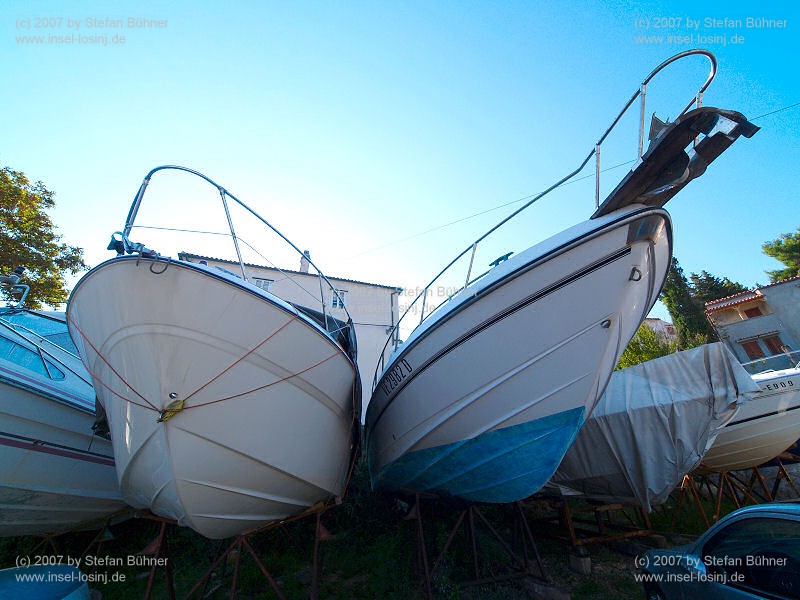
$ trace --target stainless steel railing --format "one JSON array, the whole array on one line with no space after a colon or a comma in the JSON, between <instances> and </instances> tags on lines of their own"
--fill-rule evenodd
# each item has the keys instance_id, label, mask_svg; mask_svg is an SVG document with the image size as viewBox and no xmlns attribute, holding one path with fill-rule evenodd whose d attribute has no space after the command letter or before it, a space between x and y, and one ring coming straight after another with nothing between
<instances>
[{"instance_id":1,"label":"stainless steel railing","mask_svg":"<svg viewBox=\"0 0 800 600\"><path fill-rule=\"evenodd\" d=\"M695 95L678 116L682 116L694 106L701 107L703 94L716 76L717 64L715 56L709 51L702 49L692 49L678 54L666 60L659 65L647 76L591 150L577 168L542 192L536 195L519 208L515 210L470 244L444 267L422 290L409 305L389 333L378 360L373 380L373 391L377 384L380 376L392 351L396 350L400 343L398 331L401 325L419 304L421 311L417 328L429 317L461 291L485 275L488 271L470 280L477 249L480 243L533 204L574 177L584 169L592 157L595 156L595 207L599 206L601 162L601 147L609 135L637 99L641 97L637 157L641 159L644 149L644 139L647 87L656 75L669 65L684 58L697 55L706 57L710 63L710 73ZM469 254L469 258L464 287L453 293L426 314L427 298L434 285L461 259Z\"/></svg>"}]
</instances>

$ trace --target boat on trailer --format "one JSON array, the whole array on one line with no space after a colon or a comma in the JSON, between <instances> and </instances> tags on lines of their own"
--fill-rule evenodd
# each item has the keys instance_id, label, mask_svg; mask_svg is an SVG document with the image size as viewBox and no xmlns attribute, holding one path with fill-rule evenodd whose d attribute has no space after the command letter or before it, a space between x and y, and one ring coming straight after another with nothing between
<instances>
[{"instance_id":1,"label":"boat on trailer","mask_svg":"<svg viewBox=\"0 0 800 600\"><path fill-rule=\"evenodd\" d=\"M656 67L577 169L501 221L449 263L414 301L393 330L377 366L365 422L368 459L373 488L389 492L432 493L478 502L502 503L516 501L534 494L548 481L603 392L620 355L657 299L671 262L672 244L671 220L662 206L742 135L749 137L757 130L741 113L699 106L702 94L716 74L716 61L709 52L697 50L680 53ZM506 260L494 262L492 270L471 279L472 262L478 245L541 197L575 176L595 156L599 183L601 144L638 96L642 97L639 161L601 205L596 184L596 210L592 217ZM671 125L654 121L649 149L643 153L645 92L647 83L663 68L678 59L699 53L711 61L711 73L694 99ZM470 257L464 287L426 315L425 308L428 292L460 259ZM399 342L398 328L407 321L416 304L421 320L403 344Z\"/></svg>"},{"instance_id":2,"label":"boat on trailer","mask_svg":"<svg viewBox=\"0 0 800 600\"><path fill-rule=\"evenodd\" d=\"M777 457L795 444L800 436L800 365L793 368L759 373L751 376L761 390L740 409L736 416L720 433L702 460L703 468L723 472L757 467Z\"/></svg>"},{"instance_id":3,"label":"boat on trailer","mask_svg":"<svg viewBox=\"0 0 800 600\"><path fill-rule=\"evenodd\" d=\"M320 272L320 310L293 305L249 282L228 206L229 198L302 255L280 232L232 194L202 174L181 166L156 167L146 176L133 203L123 231L115 233L109 246L119 254L88 272L74 288L67 309L68 324L107 413L122 494L128 503L188 526L207 537L217 539L241 534L314 510L343 495L351 472L359 440L360 395L353 324L329 316L321 286L331 284ZM223 269L162 256L128 239L150 178L161 170L175 170L200 177L219 190L241 268L241 276Z\"/></svg>"},{"instance_id":4,"label":"boat on trailer","mask_svg":"<svg viewBox=\"0 0 800 600\"><path fill-rule=\"evenodd\" d=\"M51 313L23 308L29 286L19 283L20 269L16 274L2 278L9 288L23 295L17 304L0 308L0 447L0 536L53 535L73 530L102 526L114 516L122 517L126 506L119 491L110 440L95 434L95 394L89 377L70 338L64 313Z\"/></svg>"}]
</instances>

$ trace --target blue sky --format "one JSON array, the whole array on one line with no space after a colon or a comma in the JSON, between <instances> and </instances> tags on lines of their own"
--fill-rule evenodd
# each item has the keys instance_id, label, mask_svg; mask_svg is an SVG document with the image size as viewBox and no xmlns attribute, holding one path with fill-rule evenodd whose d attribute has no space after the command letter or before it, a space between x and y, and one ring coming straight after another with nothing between
<instances>
[{"instance_id":1,"label":"blue sky","mask_svg":"<svg viewBox=\"0 0 800 600\"><path fill-rule=\"evenodd\" d=\"M111 232L120 229L142 176L155 165L173 163L198 169L221 183L279 227L331 275L413 288L422 285L458 252L525 198L544 189L577 166L646 75L663 60L690 47L705 47L717 55L720 71L704 103L741 111L763 129L754 138L741 140L667 205L675 225L675 253L687 273L705 270L749 285L768 282L764 271L779 265L760 251L761 244L799 226L797 191L800 187L800 106L769 114L800 102L796 55L800 9L788 1L743 9L730 3L442 1L416 2L177 2L173 3L11 2L0 4L0 53L5 81L0 97L3 119L0 162L42 181L58 195L53 216L66 242L84 247L90 265L111 257L105 249ZM564 187L532 208L477 260L486 262L507 251L517 251L587 217L594 211L594 181L589 177ZM652 82L648 110L674 119L707 75L705 59L693 56ZM608 192L626 172L636 152L635 118L625 119L603 151L603 167L626 163L603 174L603 189ZM206 210L193 205L169 209L165 199L144 207L139 223L186 223ZM130 27L128 19L161 21L160 27ZM783 23L783 28L757 28L758 18Z\"/></svg>"}]
</instances>

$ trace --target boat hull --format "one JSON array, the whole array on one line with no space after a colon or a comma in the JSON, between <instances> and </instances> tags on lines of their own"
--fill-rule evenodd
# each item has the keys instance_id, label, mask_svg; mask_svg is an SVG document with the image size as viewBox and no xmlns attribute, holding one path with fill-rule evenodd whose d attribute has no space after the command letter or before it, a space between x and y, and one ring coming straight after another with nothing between
<instances>
[{"instance_id":1,"label":"boat hull","mask_svg":"<svg viewBox=\"0 0 800 600\"><path fill-rule=\"evenodd\" d=\"M419 333L415 332L385 369L376 386L367 413L367 449L373 485L377 490L431 492L479 502L513 502L537 492L550 478L603 391L619 357L658 295L671 258L671 231L669 217L663 210L634 207L579 229L580 235L563 237L544 252L535 247L505 263L486 281L472 284Z\"/></svg>"},{"instance_id":2,"label":"boat hull","mask_svg":"<svg viewBox=\"0 0 800 600\"><path fill-rule=\"evenodd\" d=\"M734 419L721 431L713 445L703 458L703 466L708 469L722 472L756 467L775 458L795 443L800 436L800 370L795 368L752 376L762 390L742 406Z\"/></svg>"},{"instance_id":3,"label":"boat hull","mask_svg":"<svg viewBox=\"0 0 800 600\"><path fill-rule=\"evenodd\" d=\"M44 369L36 370L42 363L35 346L26 339L4 330L0 339L8 352L0 360L0 498L0 536L53 535L76 529L100 526L108 519L125 508L118 486L110 441L93 435L94 411L94 394L90 384L81 379L66 366L71 359L63 357L64 365L55 360L48 364L55 378L47 377ZM76 357L71 357L75 369L84 370ZM58 349L49 346L47 350L53 357L59 355ZM28 361L21 357L28 355L34 360ZM18 363L7 359L14 356Z\"/></svg>"},{"instance_id":4,"label":"boat hull","mask_svg":"<svg viewBox=\"0 0 800 600\"><path fill-rule=\"evenodd\" d=\"M128 503L189 526L210 539L240 534L305 511L344 492L354 441L354 365L339 345L294 308L237 278L191 263L122 257L109 260L88 273L73 291L68 310L69 324L108 416L121 491ZM176 400L184 403L180 410L165 412Z\"/></svg>"}]
</instances>

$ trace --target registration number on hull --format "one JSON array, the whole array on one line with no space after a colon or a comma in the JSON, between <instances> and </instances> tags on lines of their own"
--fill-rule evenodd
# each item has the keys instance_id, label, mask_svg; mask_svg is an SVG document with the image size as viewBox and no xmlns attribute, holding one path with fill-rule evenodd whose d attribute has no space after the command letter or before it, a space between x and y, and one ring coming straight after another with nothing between
<instances>
[{"instance_id":1,"label":"registration number on hull","mask_svg":"<svg viewBox=\"0 0 800 600\"><path fill-rule=\"evenodd\" d=\"M386 375L383 379L382 384L382 388L387 396L399 386L410 374L413 370L413 368L407 360L401 359Z\"/></svg>"},{"instance_id":2,"label":"registration number on hull","mask_svg":"<svg viewBox=\"0 0 800 600\"><path fill-rule=\"evenodd\" d=\"M784 381L773 383L766 384L763 388L767 391L771 391L795 387L794 381L791 379L789 379Z\"/></svg>"}]
</instances>

